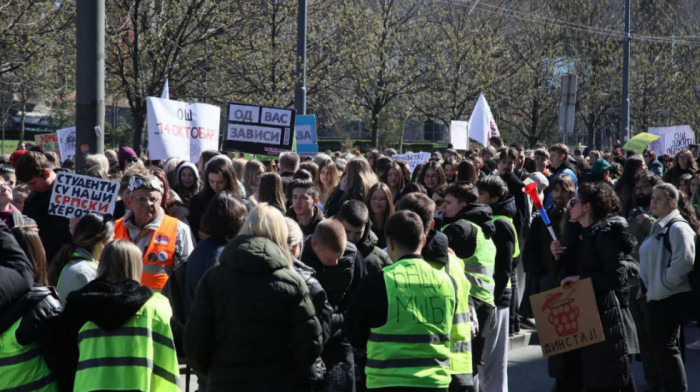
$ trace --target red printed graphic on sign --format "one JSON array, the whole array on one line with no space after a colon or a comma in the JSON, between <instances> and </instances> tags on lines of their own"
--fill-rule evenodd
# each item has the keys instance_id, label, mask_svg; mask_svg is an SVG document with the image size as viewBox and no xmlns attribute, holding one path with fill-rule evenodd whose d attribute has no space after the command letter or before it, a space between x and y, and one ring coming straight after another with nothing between
<instances>
[{"instance_id":1,"label":"red printed graphic on sign","mask_svg":"<svg viewBox=\"0 0 700 392\"><path fill-rule=\"evenodd\" d=\"M557 293L549 296L542 307L542 311L549 310L548 321L554 328L558 336L561 337L567 336L579 332L579 327L578 319L579 315L579 309L575 304L574 299L568 298L561 298L564 293Z\"/></svg>"}]
</instances>

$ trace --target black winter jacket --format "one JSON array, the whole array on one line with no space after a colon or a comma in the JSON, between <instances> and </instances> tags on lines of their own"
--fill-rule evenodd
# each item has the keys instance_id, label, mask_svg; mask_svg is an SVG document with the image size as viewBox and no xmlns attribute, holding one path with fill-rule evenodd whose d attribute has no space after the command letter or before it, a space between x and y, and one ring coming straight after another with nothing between
<instances>
[{"instance_id":1,"label":"black winter jacket","mask_svg":"<svg viewBox=\"0 0 700 392\"><path fill-rule=\"evenodd\" d=\"M521 179L513 172L506 176L500 176L506 182L508 190L508 195L514 197L515 207L515 212L513 218L514 223L518 236L521 249L524 245L524 240L529 234L531 223L531 212L529 208L528 195L521 190L525 185Z\"/></svg>"},{"instance_id":2,"label":"black winter jacket","mask_svg":"<svg viewBox=\"0 0 700 392\"><path fill-rule=\"evenodd\" d=\"M287 209L286 216L292 219L299 224L303 234L305 237L314 233L316 227L324 218L323 212L316 206L313 207L313 216L309 224L302 226L298 220L294 210L291 206Z\"/></svg>"},{"instance_id":3,"label":"black winter jacket","mask_svg":"<svg viewBox=\"0 0 700 392\"><path fill-rule=\"evenodd\" d=\"M514 263L513 254L515 250L516 238L517 234L513 229L513 225L503 219L499 219L494 222L496 231L493 237L493 241L496 248L496 253L494 269L494 279L495 283L494 294L494 302L496 306L506 307L510 305L512 293L512 288L507 288L507 284L513 273ZM513 218L516 213L515 199L511 196L509 196L504 200L491 205L494 215L502 215Z\"/></svg>"},{"instance_id":4,"label":"black winter jacket","mask_svg":"<svg viewBox=\"0 0 700 392\"><path fill-rule=\"evenodd\" d=\"M60 314L61 308L57 293L53 287L35 286L27 292L11 306L0 314L0 335L6 331L21 317L23 316L15 335L19 344L26 345L38 342L40 336L44 333L45 325L45 321Z\"/></svg>"},{"instance_id":5,"label":"black winter jacket","mask_svg":"<svg viewBox=\"0 0 700 392\"><path fill-rule=\"evenodd\" d=\"M64 245L72 242L72 238L69 228L69 219L64 217L49 214L50 199L52 192L51 190L44 193L31 192L25 202L23 214L35 220L39 231L39 235L47 255L56 255Z\"/></svg>"},{"instance_id":6,"label":"black winter jacket","mask_svg":"<svg viewBox=\"0 0 700 392\"><path fill-rule=\"evenodd\" d=\"M608 217L587 228L582 228L578 225L571 225L571 231L565 235L564 243L566 250L559 260L563 265L563 276L580 275L580 279L591 278L605 337L605 342L581 348L582 368L584 384L584 389L589 390L620 388L628 383L630 362L624 322L618 295L628 289L629 269L626 257L632 250L636 241L629 233L626 223L621 217ZM549 366L550 373L554 378L563 374L563 367L571 365L566 362L566 354L550 357Z\"/></svg>"},{"instance_id":7,"label":"black winter jacket","mask_svg":"<svg viewBox=\"0 0 700 392\"><path fill-rule=\"evenodd\" d=\"M448 238L450 247L460 259L464 259L473 255L476 247L476 232L470 222L474 223L480 227L486 238L492 238L497 230L492 220L493 213L490 206L482 204L469 204L464 208L453 218L446 220L445 224L450 224L442 231ZM466 219L468 222L461 221Z\"/></svg>"},{"instance_id":8,"label":"black winter jacket","mask_svg":"<svg viewBox=\"0 0 700 392\"><path fill-rule=\"evenodd\" d=\"M392 262L387 253L377 246L378 240L377 236L371 228L371 221L365 229L364 236L356 246L363 258L366 266L368 274L380 271L385 267L392 264Z\"/></svg>"},{"instance_id":9,"label":"black winter jacket","mask_svg":"<svg viewBox=\"0 0 700 392\"><path fill-rule=\"evenodd\" d=\"M27 257L4 222L0 221L0 312L4 311L15 303L20 298L32 288L34 280L34 271L32 266Z\"/></svg>"},{"instance_id":10,"label":"black winter jacket","mask_svg":"<svg viewBox=\"0 0 700 392\"><path fill-rule=\"evenodd\" d=\"M185 330L184 348L190 365L196 370L207 375L208 391L288 391L294 389L294 381L300 373L305 373L321 352L322 346L322 333L307 286L302 278L291 267L281 249L267 238L241 235L228 242L219 259L220 264L209 270L200 281Z\"/></svg>"}]
</instances>

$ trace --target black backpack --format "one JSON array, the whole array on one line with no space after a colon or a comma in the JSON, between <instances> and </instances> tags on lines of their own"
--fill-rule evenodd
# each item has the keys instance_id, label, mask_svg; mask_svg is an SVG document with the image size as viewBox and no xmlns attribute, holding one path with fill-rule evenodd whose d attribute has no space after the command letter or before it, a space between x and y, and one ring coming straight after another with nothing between
<instances>
[{"instance_id":1,"label":"black backpack","mask_svg":"<svg viewBox=\"0 0 700 392\"><path fill-rule=\"evenodd\" d=\"M700 248L696 240L695 258L693 267L688 275L689 281L692 288L692 292L695 297L700 298L700 274L695 267L700 259L698 256L700 252ZM662 235L664 247L669 253L672 253L669 236L671 226L676 223L680 222L684 223L690 227L690 224L681 216L679 215L674 217L664 226L660 235ZM669 258L669 266L671 261Z\"/></svg>"}]
</instances>

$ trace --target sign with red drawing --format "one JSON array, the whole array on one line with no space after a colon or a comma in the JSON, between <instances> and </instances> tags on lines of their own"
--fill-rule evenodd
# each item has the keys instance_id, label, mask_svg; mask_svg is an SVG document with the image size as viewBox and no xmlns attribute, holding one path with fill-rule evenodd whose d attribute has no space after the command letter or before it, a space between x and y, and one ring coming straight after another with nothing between
<instances>
[{"instance_id":1,"label":"sign with red drawing","mask_svg":"<svg viewBox=\"0 0 700 392\"><path fill-rule=\"evenodd\" d=\"M601 322L597 308L591 280L587 278L574 283L567 288L559 287L531 296L530 299L536 322L540 343L542 348L543 356L547 357L559 354L601 342L605 340Z\"/></svg>"}]
</instances>

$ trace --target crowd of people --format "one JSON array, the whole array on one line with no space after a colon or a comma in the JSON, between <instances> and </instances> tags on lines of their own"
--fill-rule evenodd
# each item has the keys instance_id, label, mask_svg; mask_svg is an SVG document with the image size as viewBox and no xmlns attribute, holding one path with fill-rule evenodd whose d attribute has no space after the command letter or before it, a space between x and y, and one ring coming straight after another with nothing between
<instances>
[{"instance_id":1,"label":"crowd of people","mask_svg":"<svg viewBox=\"0 0 700 392\"><path fill-rule=\"evenodd\" d=\"M679 151L672 158L647 150L641 155L626 151L571 150L563 143L526 149L516 143L506 147L500 137L492 137L489 146L460 153L451 148L432 152L428 161L411 168L393 149L327 153L305 158L288 151L271 161L247 160L240 154L204 151L197 163L175 158L154 162L126 147L88 156L84 175L119 182L119 198L111 215L88 213L72 219L48 213L57 173L74 171L74 161L33 147L0 159L0 390L27 391L180 390L180 366L190 366L198 377L198 391L508 391L508 338L536 326L528 297L559 286L570 287L590 277L606 341L550 357L548 369L558 391L636 391L631 362L643 361L645 391L688 391L682 351L700 348L700 341L684 343L683 326L695 324L700 316L700 273L694 272L696 238L700 231L700 180L696 149ZM523 187L534 182L557 237L553 239Z\"/></svg>"}]
</instances>

